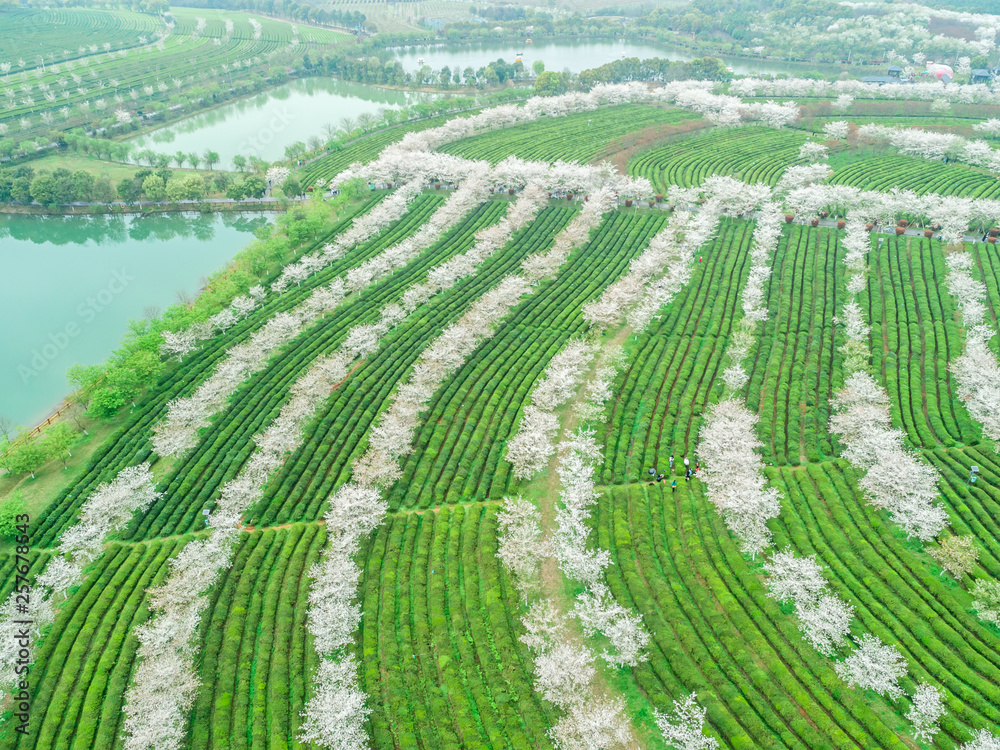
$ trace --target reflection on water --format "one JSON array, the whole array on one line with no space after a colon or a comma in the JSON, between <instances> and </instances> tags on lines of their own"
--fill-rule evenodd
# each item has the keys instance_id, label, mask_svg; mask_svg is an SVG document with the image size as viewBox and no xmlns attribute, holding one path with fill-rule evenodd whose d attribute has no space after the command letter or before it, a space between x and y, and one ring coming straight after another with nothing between
<instances>
[{"instance_id":1,"label":"reflection on water","mask_svg":"<svg viewBox=\"0 0 1000 750\"><path fill-rule=\"evenodd\" d=\"M268 220L259 215L189 213L136 217L117 216L67 217L0 216L0 318L6 323L0 327L0 414L20 424L33 424L43 419L68 391L64 373L74 362L93 364L103 361L118 344L130 319L141 319L150 307L163 309L177 301L178 293L196 294L202 277L216 271L254 238L252 232Z\"/></svg>"},{"instance_id":2,"label":"reflection on water","mask_svg":"<svg viewBox=\"0 0 1000 750\"><path fill-rule=\"evenodd\" d=\"M566 69L576 73L627 57L643 59L656 57L673 61L687 61L703 55L681 47L657 43L640 43L622 39L617 41L596 41L578 40L542 41L528 46L524 41L484 42L460 44L418 45L395 51L405 70L412 73L427 65L436 70L446 65L453 71L472 67L474 71L499 57L512 64L519 55L525 67L530 70L534 62L541 59L547 70L562 71ZM817 64L803 64L751 59L717 54L736 74L767 73L788 73L798 70L830 67Z\"/></svg>"},{"instance_id":3,"label":"reflection on water","mask_svg":"<svg viewBox=\"0 0 1000 750\"><path fill-rule=\"evenodd\" d=\"M381 109L393 109L428 99L426 95L382 89L362 84L322 78L307 78L293 81L266 92L212 109L132 140L134 146L173 156L177 152L203 154L208 148L220 154L222 168L231 168L233 155L254 156L269 161L281 159L287 146L322 134L323 126L328 123L336 124L344 117L354 119L362 113L375 114Z\"/></svg>"}]
</instances>

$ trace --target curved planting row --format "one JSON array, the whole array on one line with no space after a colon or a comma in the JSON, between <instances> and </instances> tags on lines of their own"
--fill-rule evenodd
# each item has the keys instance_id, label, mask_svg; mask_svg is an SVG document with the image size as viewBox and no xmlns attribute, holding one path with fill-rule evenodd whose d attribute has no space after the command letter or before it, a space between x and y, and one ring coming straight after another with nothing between
<instances>
[{"instance_id":1,"label":"curved planting row","mask_svg":"<svg viewBox=\"0 0 1000 750\"><path fill-rule=\"evenodd\" d=\"M956 534L974 534L977 542L982 548L978 562L991 577L1000 577L1000 460L989 449L968 447L963 449L956 448L940 449L926 452L925 456L939 472L942 478L939 484L942 499L948 507L951 521ZM969 482L972 466L978 466L982 477L974 484ZM971 596L953 588L952 594L961 598L966 605L971 604Z\"/></svg>"},{"instance_id":2,"label":"curved planting row","mask_svg":"<svg viewBox=\"0 0 1000 750\"><path fill-rule=\"evenodd\" d=\"M993 246L984 244L975 243L966 245L968 250L972 255L974 260L974 266L978 272L978 278L986 285L987 297L984 301L987 311L987 324L991 323L996 328L1000 319L1000 255ZM1000 348L1000 342L995 338L989 343L996 354Z\"/></svg>"},{"instance_id":3,"label":"curved planting row","mask_svg":"<svg viewBox=\"0 0 1000 750\"><path fill-rule=\"evenodd\" d=\"M517 594L496 556L496 506L473 504L435 511L393 514L377 531L362 553L366 561L360 595L363 611L359 649L361 684L373 709L369 724L376 749L409 748L545 748L551 745L545 733L554 719L551 708L533 692L529 655L518 639L521 629L517 621Z\"/></svg>"},{"instance_id":4,"label":"curved planting row","mask_svg":"<svg viewBox=\"0 0 1000 750\"><path fill-rule=\"evenodd\" d=\"M120 94L137 91L138 99L126 96L122 106L134 110L155 102L158 108L169 103L170 97L202 86L201 75L214 69L217 76L221 73L218 67L224 62L249 60L279 49L280 45L274 41L235 40L227 44L224 51L208 39L182 39L172 36L165 39L163 51L155 47L145 47L114 59L100 58L85 68L79 65L71 75L87 74L78 84L63 73L48 72L32 83L36 86L28 102L23 95L14 100L15 107L0 109L0 121L7 122L12 130L17 121L26 116L37 129L42 114L49 112L60 127L67 128L77 124L87 124L98 118L109 115L119 106L113 101L114 89L93 88L92 80L111 79L117 80ZM228 75L237 87L244 79L255 80L258 63L234 68ZM46 84L56 96L50 102L37 87ZM106 109L102 111L96 108L97 99L105 100ZM164 83L168 88L162 91L157 83ZM180 89L173 84L174 79L181 82ZM58 111L67 108L65 117ZM143 87L152 86L148 92Z\"/></svg>"},{"instance_id":5,"label":"curved planting row","mask_svg":"<svg viewBox=\"0 0 1000 750\"><path fill-rule=\"evenodd\" d=\"M498 221L506 207L503 202L493 201L481 205L434 245L397 273L361 293L357 298L322 319L293 340L271 359L267 367L238 388L229 405L202 434L197 447L183 456L160 483L165 496L140 518L136 518L123 534L122 538L151 538L195 529L200 522L201 511L213 504L217 490L226 482L234 478L255 449L254 436L270 424L288 399L290 386L318 358L334 351L353 327L363 322L378 308L398 298L408 287L424 278L429 268L467 249L473 244L475 231ZM401 237L379 237L375 243L394 244Z\"/></svg>"},{"instance_id":6,"label":"curved planting row","mask_svg":"<svg viewBox=\"0 0 1000 750\"><path fill-rule=\"evenodd\" d=\"M0 50L6 50L5 62L10 62L12 73L33 68L39 65L38 55L44 56L46 65L105 51L103 45L109 43L112 50L140 46L140 35L151 39L156 32L165 30L165 25L158 16L130 11L71 8L40 9L12 8L0 13ZM7 60L6 56L23 59L24 65L19 65L17 59ZM92 44L98 47L92 52L89 48ZM87 48L82 54L79 50L80 46Z\"/></svg>"},{"instance_id":7,"label":"curved planting row","mask_svg":"<svg viewBox=\"0 0 1000 750\"><path fill-rule=\"evenodd\" d=\"M437 504L500 498L510 491L514 481L510 464L502 459L507 440L512 437L532 386L550 361L568 339L585 329L581 307L627 271L628 264L663 226L666 217L657 214L635 215L617 213L606 219L585 249L573 259L545 294L528 301L438 395L414 441L417 449L404 462L402 478L388 495L391 508L426 508Z\"/></svg>"},{"instance_id":8,"label":"curved planting row","mask_svg":"<svg viewBox=\"0 0 1000 750\"><path fill-rule=\"evenodd\" d=\"M282 748L295 747L308 687L308 676L315 667L316 655L307 642L305 619L309 581L308 574L327 538L322 526L314 524L281 529L269 529L243 535L232 565L211 592L212 602L202 618L200 678L201 684L192 713L187 747L196 750L227 747Z\"/></svg>"},{"instance_id":9,"label":"curved planting row","mask_svg":"<svg viewBox=\"0 0 1000 750\"><path fill-rule=\"evenodd\" d=\"M288 45L296 36L303 43L334 43L351 37L346 32L306 25L292 21L271 18L250 12L204 8L190 8L174 7L170 12L176 23L174 33L195 36L213 37L237 39L259 39ZM199 32L197 30L199 16L205 20L204 28ZM232 21L232 28L227 32L226 19ZM256 27L248 21L252 18L259 26L259 35Z\"/></svg>"},{"instance_id":10,"label":"curved planting row","mask_svg":"<svg viewBox=\"0 0 1000 750\"><path fill-rule=\"evenodd\" d=\"M281 295L271 295L264 304L223 335L206 340L195 356L189 356L183 363L169 366L126 419L122 427L94 453L84 474L73 482L74 486L63 491L38 518L35 524L34 538L39 546L51 546L56 532L72 521L75 510L87 495L102 481L110 481L122 468L153 458L149 440L151 427L164 415L168 401L191 393L226 355L231 346L244 340L268 319L301 303L320 285L328 284L339 274L362 263L380 250L378 236L370 242L360 246L327 268ZM443 199L436 196L426 196L415 201L407 215L386 230L386 234L394 234L406 226L412 233ZM351 218L347 218L299 250L306 253L315 250L350 226ZM374 206L374 200L363 205L362 210Z\"/></svg>"},{"instance_id":11,"label":"curved planting row","mask_svg":"<svg viewBox=\"0 0 1000 750\"><path fill-rule=\"evenodd\" d=\"M168 570L167 559L185 543L186 539L171 539L140 545L112 545L92 567L83 583L61 607L53 625L36 652L35 664L31 672L31 731L26 735L15 733L10 722L4 723L0 743L7 748L49 750L53 748L88 747L112 748L120 744L123 697L131 672L138 643L134 629L148 618L146 591L162 580Z\"/></svg>"},{"instance_id":12,"label":"curved planting row","mask_svg":"<svg viewBox=\"0 0 1000 750\"><path fill-rule=\"evenodd\" d=\"M649 661L615 678L630 697L632 714L649 715L648 703L661 709L670 705L670 697L696 692L699 704L708 709L707 719L727 749L776 748L859 750L906 747L895 735L895 716L889 715L884 703L846 689L829 662L803 639L794 619L768 596L759 563L751 565L703 493L701 482L695 481L672 490L664 484L618 486L604 493L599 504L597 529L599 545L610 552L613 563L606 571L609 586L620 604L637 609L651 633Z\"/></svg>"},{"instance_id":13,"label":"curved planting row","mask_svg":"<svg viewBox=\"0 0 1000 750\"><path fill-rule=\"evenodd\" d=\"M769 314L748 370L750 375L746 398L747 406L761 417L756 433L764 444L762 451L765 461L780 465L821 460L836 454L827 425L830 413L829 400L841 382L840 367L841 354L836 348L834 317L839 299L844 293L845 275L838 256L837 233L833 230L796 225L780 240L766 292Z\"/></svg>"},{"instance_id":14,"label":"curved planting row","mask_svg":"<svg viewBox=\"0 0 1000 750\"><path fill-rule=\"evenodd\" d=\"M487 132L444 145L438 150L472 159L483 159L496 163L511 155L524 159L548 161L587 162L600 155L609 142L630 132L656 125L670 125L698 117L694 113L650 105L628 104L540 120L503 129L499 132Z\"/></svg>"},{"instance_id":15,"label":"curved planting row","mask_svg":"<svg viewBox=\"0 0 1000 750\"><path fill-rule=\"evenodd\" d=\"M869 280L867 300L862 302L867 318L871 321L872 365L885 384L891 400L893 422L903 427L912 445L927 448L979 442L980 429L972 421L954 389L947 364L963 351L963 336L955 315L955 303L944 286L947 273L943 254L923 238L888 236L869 252L868 263L872 270Z\"/></svg>"},{"instance_id":16,"label":"curved planting row","mask_svg":"<svg viewBox=\"0 0 1000 750\"><path fill-rule=\"evenodd\" d=\"M771 483L783 493L792 512L781 515L781 527L774 530L777 543L790 545L801 555L817 554L818 560L831 569L831 587L855 605L855 617L861 627L886 642L895 644L907 659L911 674L905 681L910 689L921 678L943 686L955 699L948 702L949 715L941 723L942 732L957 743L968 737L970 729L997 726L1000 721L1000 636L980 623L968 610L968 594L956 597L956 584L937 575L928 560L915 556L912 546L898 537L885 515L870 506L857 486L855 473L845 461L810 465L807 470L769 469ZM944 450L928 454L946 458Z\"/></svg>"},{"instance_id":17,"label":"curved planting row","mask_svg":"<svg viewBox=\"0 0 1000 750\"><path fill-rule=\"evenodd\" d=\"M1000 198L1000 183L994 175L958 164L948 164L900 155L870 157L836 169L828 183L849 185L865 190L888 191L894 189L911 190L920 195L933 193L994 200Z\"/></svg>"},{"instance_id":18,"label":"curved planting row","mask_svg":"<svg viewBox=\"0 0 1000 750\"><path fill-rule=\"evenodd\" d=\"M385 338L385 344L374 356L364 361L320 411L317 422L301 448L292 454L280 472L269 482L259 507L247 517L248 522L263 525L281 524L293 520L312 520L322 515L324 503L330 494L348 479L350 461L362 453L366 433L399 381L409 369L426 344L450 322L459 317L471 303L505 276L516 271L524 256L543 251L574 214L570 207L544 209L535 221L515 236L504 249L485 262L477 275L456 285L423 315L405 322Z\"/></svg>"},{"instance_id":19,"label":"curved planting row","mask_svg":"<svg viewBox=\"0 0 1000 750\"><path fill-rule=\"evenodd\" d=\"M641 351L630 359L630 365L617 380L609 418L603 429L604 455L603 480L605 484L637 480L649 468L666 467L669 455L677 457L678 471L682 471L680 458L690 452L692 456L702 409L720 396L721 380L713 386L723 366L723 352L738 305L738 296L747 272L752 225L745 221L722 220L715 240L706 245L690 281L664 313L661 320L640 337L635 346Z\"/></svg>"},{"instance_id":20,"label":"curved planting row","mask_svg":"<svg viewBox=\"0 0 1000 750\"><path fill-rule=\"evenodd\" d=\"M665 192L668 185L697 186L710 176L718 174L732 176L748 183L762 182L775 186L786 167L799 161L799 148L808 138L802 133L748 126L729 129L718 129L640 154L630 162L628 168L631 175L648 178L658 192Z\"/></svg>"}]
</instances>

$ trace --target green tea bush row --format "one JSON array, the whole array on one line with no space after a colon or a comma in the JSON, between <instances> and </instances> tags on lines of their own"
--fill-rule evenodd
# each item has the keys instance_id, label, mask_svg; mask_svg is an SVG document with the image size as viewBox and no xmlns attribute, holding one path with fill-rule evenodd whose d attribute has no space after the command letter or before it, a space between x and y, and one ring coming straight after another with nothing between
<instances>
[{"instance_id":1,"label":"green tea bush row","mask_svg":"<svg viewBox=\"0 0 1000 750\"><path fill-rule=\"evenodd\" d=\"M752 234L752 223L723 219L711 245L696 250L702 262L697 262L692 278L662 315L662 319L633 344L638 350L616 382L608 420L603 430L604 454L603 483L635 481L649 468L666 469L668 457L674 454L679 472L684 470L680 461L686 453L694 460L695 438L704 407L721 396L721 373L726 339L739 312L738 296L749 267L748 252Z\"/></svg>"},{"instance_id":2,"label":"green tea bush row","mask_svg":"<svg viewBox=\"0 0 1000 750\"><path fill-rule=\"evenodd\" d=\"M717 174L729 175L748 183L764 182L770 185L775 185L786 167L798 161L798 148L808 139L801 133L750 126L732 129L719 129L643 153L629 163L629 174L648 178L658 192L665 192L667 185L698 186L708 177Z\"/></svg>"}]
</instances>

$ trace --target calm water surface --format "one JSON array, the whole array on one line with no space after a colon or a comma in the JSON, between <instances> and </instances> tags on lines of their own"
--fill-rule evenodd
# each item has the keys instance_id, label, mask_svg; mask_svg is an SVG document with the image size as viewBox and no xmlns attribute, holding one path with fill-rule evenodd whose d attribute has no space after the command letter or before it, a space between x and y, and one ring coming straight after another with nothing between
<instances>
[{"instance_id":1,"label":"calm water surface","mask_svg":"<svg viewBox=\"0 0 1000 750\"><path fill-rule=\"evenodd\" d=\"M616 41L578 41L568 40L537 42L530 46L521 42L421 45L396 50L396 55L408 72L414 72L425 64L436 70L446 65L453 71L471 66L474 70L500 58L512 64L519 54L525 66L530 69L536 60L544 61L547 70L561 71L568 69L575 73L627 57L650 58L657 57L674 61L685 61L700 56L684 48L652 43L637 43L623 39ZM719 55L722 60L737 74L747 74L756 72L783 73L820 68L824 66L749 59Z\"/></svg>"},{"instance_id":2,"label":"calm water surface","mask_svg":"<svg viewBox=\"0 0 1000 750\"><path fill-rule=\"evenodd\" d=\"M194 295L202 277L218 269L253 239L252 230L268 220L258 215L202 215L175 214L153 217L46 217L0 216L0 314L4 323L0 328L0 414L26 427L44 419L67 394L66 369L74 363L93 364L103 362L120 341L130 319L141 319L149 308L162 309L177 301L178 290Z\"/></svg>"},{"instance_id":3,"label":"calm water surface","mask_svg":"<svg viewBox=\"0 0 1000 750\"><path fill-rule=\"evenodd\" d=\"M210 149L219 153L221 160L220 168L231 168L233 155L255 156L268 161L283 159L285 147L298 141L305 141L312 136L322 136L323 124L330 123L336 124L344 117L356 118L361 113L375 113L381 109L394 109L426 99L425 95L383 89L365 85L324 78L308 78L296 80L270 90L185 119L132 140L136 148L149 148L156 152L172 155L178 151L201 154Z\"/></svg>"}]
</instances>

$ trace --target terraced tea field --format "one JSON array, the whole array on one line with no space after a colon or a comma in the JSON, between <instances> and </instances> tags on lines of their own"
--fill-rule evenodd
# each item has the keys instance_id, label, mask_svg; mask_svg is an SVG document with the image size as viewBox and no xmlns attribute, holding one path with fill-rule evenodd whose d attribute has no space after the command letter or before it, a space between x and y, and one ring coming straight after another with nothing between
<instances>
[{"instance_id":1,"label":"terraced tea field","mask_svg":"<svg viewBox=\"0 0 1000 750\"><path fill-rule=\"evenodd\" d=\"M359 192L337 220L299 245L286 268L243 281L230 316L212 318L213 330L172 330L159 379L116 418L116 429L26 524L30 545L0 549L1 595L12 595L18 574L52 590L53 618L36 638L27 688L31 730L17 732L18 702L1 703L0 748L268 748L682 748L664 714L693 694L692 736L726 749L849 750L967 747L975 732L1000 727L1000 632L972 588L1000 576L1000 464L991 442L990 383L972 383L956 363L966 356L996 357L1000 264L996 245L966 238L976 217L1000 218L1000 204L976 203L976 216L944 211L935 236L873 224L892 206L909 216L926 208L843 191L793 218L772 186L800 159L803 131L749 126L675 135L693 113L647 102L596 107L452 140L435 153L412 151L380 161L382 148L448 118L419 121L367 136L304 167L308 182L328 181L354 162L368 163L367 181L392 188ZM841 168L831 182L861 189L989 198L992 176L948 164L887 155ZM849 605L829 648L818 645L801 602L775 595L779 557L814 558L825 595ZM919 488L863 453L844 416L849 394L861 393L870 430L893 429L878 450L923 466ZM888 485L940 504L941 524L933 535L908 534L898 507L875 502ZM894 652L899 674L868 685L849 670L870 636ZM595 165L614 141L639 133L653 140L629 164L630 177ZM971 539L979 557L957 574L943 570L944 528ZM927 743L912 718L922 684L934 689L945 711ZM755 497L769 507L761 545L747 548ZM148 464L147 500L121 483ZM175 449L163 436L188 418L191 442ZM726 408L739 415L720 441L711 431ZM538 455L540 468L525 470L517 451ZM534 163L491 169L510 154ZM718 487L729 485L736 507L723 507ZM832 208L846 214L845 227L819 214ZM819 590L805 572L793 588ZM637 628L637 657L622 656ZM654 205L656 192L680 197Z\"/></svg>"}]
</instances>

